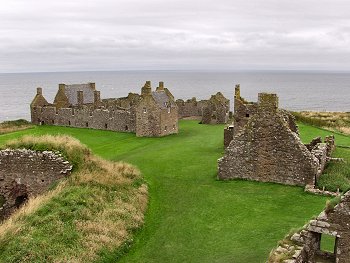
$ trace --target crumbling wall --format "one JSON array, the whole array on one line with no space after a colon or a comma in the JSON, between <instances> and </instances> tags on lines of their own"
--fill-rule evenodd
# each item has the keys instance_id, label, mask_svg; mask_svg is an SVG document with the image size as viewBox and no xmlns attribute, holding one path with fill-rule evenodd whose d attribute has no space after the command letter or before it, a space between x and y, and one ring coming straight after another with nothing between
<instances>
[{"instance_id":1,"label":"crumbling wall","mask_svg":"<svg viewBox=\"0 0 350 263\"><path fill-rule=\"evenodd\" d=\"M0 219L8 217L11 213L28 199L43 193L56 181L70 174L72 166L59 155L50 151L39 152L30 150L23 149L21 150L4 150L0 151L0 195L4 201L4 203L0 209Z\"/></svg>"},{"instance_id":2,"label":"crumbling wall","mask_svg":"<svg viewBox=\"0 0 350 263\"><path fill-rule=\"evenodd\" d=\"M267 182L273 182L294 185L299 185L314 184L318 166L318 161L300 140L297 134L290 129L288 124L285 119L283 112L278 110L278 97L274 94L259 93L259 98L257 111L242 128L241 131L234 135L233 139L226 150L225 156L218 160L218 178L223 180L237 178Z\"/></svg>"},{"instance_id":3,"label":"crumbling wall","mask_svg":"<svg viewBox=\"0 0 350 263\"><path fill-rule=\"evenodd\" d=\"M202 124L222 124L227 123L230 107L230 101L223 96L221 92L219 92L211 96L209 100L205 100L197 101L195 97L186 101L179 99L175 101L178 107L179 117L180 119L187 118L191 117L200 119Z\"/></svg>"},{"instance_id":4,"label":"crumbling wall","mask_svg":"<svg viewBox=\"0 0 350 263\"><path fill-rule=\"evenodd\" d=\"M186 101L185 101L181 99L176 100L176 103L178 107L179 118L181 119L191 117L197 117L200 119L202 116L203 106L204 108L207 104L207 101L197 101L195 97Z\"/></svg>"},{"instance_id":5,"label":"crumbling wall","mask_svg":"<svg viewBox=\"0 0 350 263\"><path fill-rule=\"evenodd\" d=\"M294 263L309 262L307 263L326 262L349 263L350 255L350 228L349 224L350 220L350 192L346 192L341 198L341 202L333 208L328 208L320 213L319 216L312 220L302 228L302 230L296 233L279 243L280 245L270 253L269 262L278 262L273 259L280 258L280 254L291 255L282 262ZM334 237L334 251L322 251L320 244L324 235L326 235Z\"/></svg>"},{"instance_id":6,"label":"crumbling wall","mask_svg":"<svg viewBox=\"0 0 350 263\"><path fill-rule=\"evenodd\" d=\"M224 147L227 148L232 140L233 140L234 134L234 126L232 125L229 126L224 129Z\"/></svg>"},{"instance_id":7,"label":"crumbling wall","mask_svg":"<svg viewBox=\"0 0 350 263\"><path fill-rule=\"evenodd\" d=\"M35 124L41 124L87 128L99 129L115 131L135 132L136 128L135 117L135 113L134 109L121 109L118 107L112 106L107 109L105 108L99 108L95 109L85 105L81 107L67 108L61 108L57 110L55 107L36 107L32 110L35 117L32 121Z\"/></svg>"},{"instance_id":8,"label":"crumbling wall","mask_svg":"<svg viewBox=\"0 0 350 263\"><path fill-rule=\"evenodd\" d=\"M240 86L238 83L235 88L234 105L233 126L234 124L234 134L238 134L247 123L250 117L251 118L257 111L258 107L257 103L252 102L248 102L240 96Z\"/></svg>"}]
</instances>

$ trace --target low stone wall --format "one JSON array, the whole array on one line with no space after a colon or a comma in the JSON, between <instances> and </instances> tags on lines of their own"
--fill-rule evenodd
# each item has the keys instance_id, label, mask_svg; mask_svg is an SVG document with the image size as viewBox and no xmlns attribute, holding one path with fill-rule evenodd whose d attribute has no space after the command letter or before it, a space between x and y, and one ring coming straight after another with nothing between
<instances>
[{"instance_id":1,"label":"low stone wall","mask_svg":"<svg viewBox=\"0 0 350 263\"><path fill-rule=\"evenodd\" d=\"M72 167L61 155L50 151L46 151L42 152L23 149L13 150L8 149L0 151L0 197L3 201L3 205L0 209L0 219L8 217L14 210L22 205L27 199L43 193L48 190L51 185L58 180L61 179L70 174Z\"/></svg>"},{"instance_id":2,"label":"low stone wall","mask_svg":"<svg viewBox=\"0 0 350 263\"><path fill-rule=\"evenodd\" d=\"M349 225L350 215L350 192L346 192L341 198L340 203L333 208L331 207L320 213L319 216L312 220L299 231L279 242L279 246L270 253L268 262L298 263L307 262L313 263L316 262L326 262L349 263L350 255L350 229ZM325 235L333 237L334 241L334 251L322 251L321 243L322 237Z\"/></svg>"}]
</instances>

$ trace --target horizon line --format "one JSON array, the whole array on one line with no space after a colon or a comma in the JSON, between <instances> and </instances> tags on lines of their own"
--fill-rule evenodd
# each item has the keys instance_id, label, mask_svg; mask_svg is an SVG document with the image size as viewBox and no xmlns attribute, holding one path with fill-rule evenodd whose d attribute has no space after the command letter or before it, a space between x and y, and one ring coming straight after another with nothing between
<instances>
[{"instance_id":1,"label":"horizon line","mask_svg":"<svg viewBox=\"0 0 350 263\"><path fill-rule=\"evenodd\" d=\"M303 72L316 73L320 72L339 73L350 73L350 70L345 70L323 69L226 69L228 70L222 69L166 69L119 69L115 70L80 70L64 71L66 70L60 71L30 71L8 72L0 72L0 74L27 74L50 73L72 73L105 72L228 72L226 73L235 72Z\"/></svg>"}]
</instances>

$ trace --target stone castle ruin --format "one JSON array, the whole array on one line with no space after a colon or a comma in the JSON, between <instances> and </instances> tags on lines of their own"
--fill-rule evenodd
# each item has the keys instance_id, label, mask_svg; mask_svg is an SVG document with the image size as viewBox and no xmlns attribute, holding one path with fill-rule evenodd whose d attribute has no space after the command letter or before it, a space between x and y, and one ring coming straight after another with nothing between
<instances>
[{"instance_id":1,"label":"stone castle ruin","mask_svg":"<svg viewBox=\"0 0 350 263\"><path fill-rule=\"evenodd\" d=\"M218 178L224 180L238 178L266 182L272 182L298 186L315 185L324 168L334 148L334 137L327 137L324 143L319 139L312 141L309 145L304 145L299 138L298 128L292 115L288 112L278 108L278 98L276 94L259 93L258 98L258 103L246 102L240 95L240 88L237 84L235 91L234 120L232 125L225 129L224 134L224 142L226 147L225 156L218 160Z\"/></svg>"},{"instance_id":2,"label":"stone castle ruin","mask_svg":"<svg viewBox=\"0 0 350 263\"><path fill-rule=\"evenodd\" d=\"M52 184L70 174L72 166L59 155L50 151L41 152L24 149L20 150L0 150L0 157L0 221L8 217L11 213L22 205L28 199L43 193L48 190Z\"/></svg>"},{"instance_id":3,"label":"stone castle ruin","mask_svg":"<svg viewBox=\"0 0 350 263\"><path fill-rule=\"evenodd\" d=\"M197 101L195 97L186 101L179 99L175 101L179 109L179 118L182 119L189 118L193 118L201 120L201 123L206 124L223 124L227 123L229 117L230 105L230 101L226 98L224 96L220 91L214 95L211 96L209 100L205 100Z\"/></svg>"},{"instance_id":4,"label":"stone castle ruin","mask_svg":"<svg viewBox=\"0 0 350 263\"><path fill-rule=\"evenodd\" d=\"M96 90L95 83L66 85L67 84L59 84L59 88L53 103L48 103L44 97L41 88L37 88L37 93L30 106L32 123L42 125L42 124L107 130L129 132L136 133L136 136L158 137L178 133L178 108L170 91L164 87L164 83L161 81L155 91L152 91L151 82L147 81L141 90L141 95L133 93L129 93L127 97L117 98L101 99L100 95L100 91Z\"/></svg>"},{"instance_id":5,"label":"stone castle ruin","mask_svg":"<svg viewBox=\"0 0 350 263\"><path fill-rule=\"evenodd\" d=\"M287 238L279 243L279 247L272 251L269 258L269 262L300 263L332 262L341 263L350 263L350 228L349 224L350 220L350 190L341 197L341 201L333 208L329 208L322 212L320 214L317 218L312 220L307 224L298 232ZM321 240L326 237L332 242L334 249L331 251L326 251L321 245ZM284 258L284 261L276 261L280 258Z\"/></svg>"}]
</instances>

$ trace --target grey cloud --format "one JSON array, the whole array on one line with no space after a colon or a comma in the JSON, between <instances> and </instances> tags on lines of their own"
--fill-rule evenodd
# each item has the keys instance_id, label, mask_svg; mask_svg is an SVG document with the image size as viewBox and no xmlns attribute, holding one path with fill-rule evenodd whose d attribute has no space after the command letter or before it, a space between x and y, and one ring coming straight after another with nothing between
<instances>
[{"instance_id":1,"label":"grey cloud","mask_svg":"<svg viewBox=\"0 0 350 263\"><path fill-rule=\"evenodd\" d=\"M192 0L116 0L85 0L63 1L25 0L3 0L0 12L0 72L21 71L97 70L160 68L175 69L269 69L277 68L302 69L323 69L350 70L350 61L344 59L350 55L350 18L348 14L350 2L341 0L307 0L303 1L269 0L262 1L224 0L217 1L207 0L198 1Z\"/></svg>"}]
</instances>

